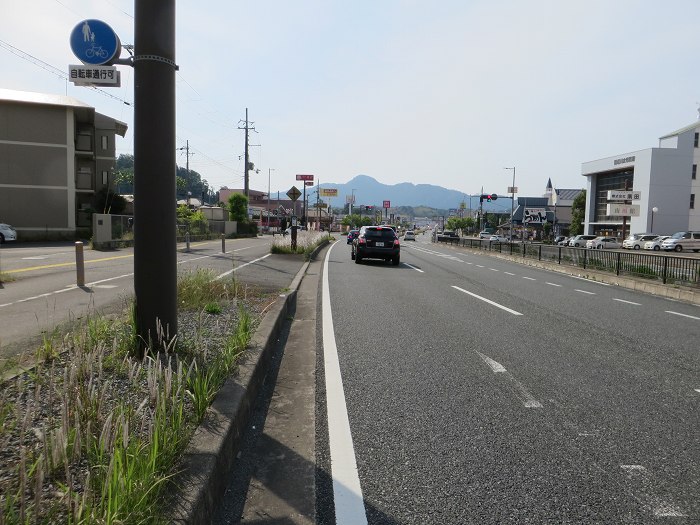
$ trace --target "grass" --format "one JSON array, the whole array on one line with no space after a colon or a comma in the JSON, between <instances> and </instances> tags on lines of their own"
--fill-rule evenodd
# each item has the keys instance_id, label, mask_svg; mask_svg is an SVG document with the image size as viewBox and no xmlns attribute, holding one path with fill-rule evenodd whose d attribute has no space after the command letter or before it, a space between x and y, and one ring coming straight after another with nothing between
<instances>
[{"instance_id":1,"label":"grass","mask_svg":"<svg viewBox=\"0 0 700 525\"><path fill-rule=\"evenodd\" d=\"M56 331L46 334L37 354L40 362L34 369L5 382L0 397L0 448L16 451L10 460L4 456L0 479L0 524L60 523L75 524L158 524L166 513L164 507L177 461L224 381L236 370L238 360L249 343L254 321L240 299L242 288L233 280L217 280L211 271L198 270L178 279L179 310L188 311L198 324L196 337L161 342L158 348L150 348L144 360L135 357L134 309L132 305L116 320L92 314L79 328L61 337ZM220 316L228 311L229 325L221 325ZM205 349L196 346L207 334L209 339ZM212 344L212 334L218 334L218 339Z\"/></svg>"},{"instance_id":2,"label":"grass","mask_svg":"<svg viewBox=\"0 0 700 525\"><path fill-rule=\"evenodd\" d=\"M273 240L271 246L271 253L278 254L304 254L306 261L310 258L312 252L318 247L332 239L327 232L305 231L297 231L297 242L296 251L291 248L291 235L284 237L278 237Z\"/></svg>"}]
</instances>

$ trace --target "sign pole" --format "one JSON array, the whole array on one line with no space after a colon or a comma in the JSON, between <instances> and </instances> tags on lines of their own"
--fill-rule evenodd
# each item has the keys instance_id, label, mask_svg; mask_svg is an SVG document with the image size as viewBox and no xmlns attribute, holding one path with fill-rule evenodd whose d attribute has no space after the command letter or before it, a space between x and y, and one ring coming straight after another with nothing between
<instances>
[{"instance_id":1,"label":"sign pole","mask_svg":"<svg viewBox=\"0 0 700 525\"><path fill-rule=\"evenodd\" d=\"M157 2L135 2L135 16L134 149L134 215L135 219L134 256L134 284L136 300L136 327L143 352L151 343L156 344L160 333L169 340L177 334L177 290L176 229L174 220L176 213L176 181L174 175L176 171L175 104L175 0L161 0Z\"/></svg>"}]
</instances>

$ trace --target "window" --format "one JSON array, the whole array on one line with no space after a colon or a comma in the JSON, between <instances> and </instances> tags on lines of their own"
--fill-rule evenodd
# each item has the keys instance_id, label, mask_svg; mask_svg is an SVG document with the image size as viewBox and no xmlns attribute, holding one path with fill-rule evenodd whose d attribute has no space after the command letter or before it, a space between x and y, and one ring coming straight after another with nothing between
<instances>
[{"instance_id":1,"label":"window","mask_svg":"<svg viewBox=\"0 0 700 525\"><path fill-rule=\"evenodd\" d=\"M101 137L101 146L103 150L107 150L108 148L108 136L104 135L102 136Z\"/></svg>"},{"instance_id":2,"label":"window","mask_svg":"<svg viewBox=\"0 0 700 525\"><path fill-rule=\"evenodd\" d=\"M108 183L108 172L106 171L102 171L102 183L103 185L107 185Z\"/></svg>"},{"instance_id":3,"label":"window","mask_svg":"<svg viewBox=\"0 0 700 525\"><path fill-rule=\"evenodd\" d=\"M694 209L695 194L690 194L690 209Z\"/></svg>"},{"instance_id":4,"label":"window","mask_svg":"<svg viewBox=\"0 0 700 525\"><path fill-rule=\"evenodd\" d=\"M694 147L697 148L699 143L700 133L696 132L694 135Z\"/></svg>"},{"instance_id":5,"label":"window","mask_svg":"<svg viewBox=\"0 0 700 525\"><path fill-rule=\"evenodd\" d=\"M692 180L696 180L697 170L697 164L694 164L692 168Z\"/></svg>"}]
</instances>

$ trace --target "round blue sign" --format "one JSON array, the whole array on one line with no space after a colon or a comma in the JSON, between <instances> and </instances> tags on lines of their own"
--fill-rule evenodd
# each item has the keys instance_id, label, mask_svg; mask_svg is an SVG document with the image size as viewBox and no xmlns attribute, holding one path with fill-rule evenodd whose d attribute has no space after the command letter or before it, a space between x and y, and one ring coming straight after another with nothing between
<instances>
[{"instance_id":1,"label":"round blue sign","mask_svg":"<svg viewBox=\"0 0 700 525\"><path fill-rule=\"evenodd\" d=\"M94 65L102 65L110 63L114 58L119 58L121 44L119 38L109 25L99 20L89 19L81 22L72 30L70 37L70 42L71 48L77 58L85 64Z\"/></svg>"}]
</instances>

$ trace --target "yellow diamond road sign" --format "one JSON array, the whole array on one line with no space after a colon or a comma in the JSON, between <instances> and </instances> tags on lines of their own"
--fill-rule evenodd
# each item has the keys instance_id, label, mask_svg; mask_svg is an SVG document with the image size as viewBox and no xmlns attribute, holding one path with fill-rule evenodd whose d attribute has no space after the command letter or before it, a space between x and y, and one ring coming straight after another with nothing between
<instances>
[{"instance_id":1,"label":"yellow diamond road sign","mask_svg":"<svg viewBox=\"0 0 700 525\"><path fill-rule=\"evenodd\" d=\"M287 192L287 196L293 201L296 201L301 195L301 193L299 189L294 186L292 186L292 188Z\"/></svg>"}]
</instances>

